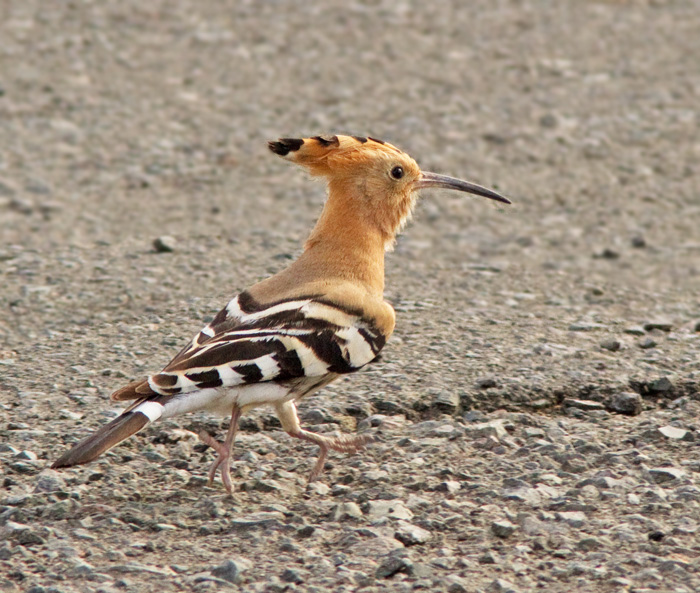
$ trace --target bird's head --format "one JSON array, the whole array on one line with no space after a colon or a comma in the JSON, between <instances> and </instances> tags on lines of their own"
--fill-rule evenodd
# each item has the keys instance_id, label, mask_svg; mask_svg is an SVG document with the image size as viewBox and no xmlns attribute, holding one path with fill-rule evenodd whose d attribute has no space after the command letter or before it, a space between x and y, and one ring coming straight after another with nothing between
<instances>
[{"instance_id":1,"label":"bird's head","mask_svg":"<svg viewBox=\"0 0 700 593\"><path fill-rule=\"evenodd\" d=\"M508 199L489 189L472 183L443 175L422 171L414 159L391 144L369 137L337 135L294 139L284 138L269 142L270 150L281 157L307 168L312 175L326 177L329 185L329 206L339 213L332 218L352 217L374 226L380 230L387 246L392 244L396 234L410 216L414 206L418 190L434 187L451 189L481 196L509 204Z\"/></svg>"}]
</instances>

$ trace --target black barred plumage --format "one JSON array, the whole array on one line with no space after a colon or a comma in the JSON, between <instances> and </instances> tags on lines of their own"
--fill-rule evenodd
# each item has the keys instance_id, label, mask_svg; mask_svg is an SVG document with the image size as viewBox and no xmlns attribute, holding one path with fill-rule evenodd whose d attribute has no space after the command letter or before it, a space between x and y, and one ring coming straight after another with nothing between
<instances>
[{"instance_id":1,"label":"black barred plumage","mask_svg":"<svg viewBox=\"0 0 700 593\"><path fill-rule=\"evenodd\" d=\"M472 183L421 171L413 159L389 143L367 136L334 136L284 138L269 143L270 151L309 169L312 174L328 178L329 198L300 258L286 269L238 294L180 351L162 371L117 390L111 397L116 401L134 401L121 416L83 440L56 461L52 467L65 467L88 462L157 419L203 409L232 416L225 441L221 443L204 432L199 437L219 454L209 473L210 483L219 469L226 489L232 491L229 462L240 415L248 409L265 404L273 405L285 431L293 436L320 446L320 455L311 475L312 480L321 473L329 449L353 453L368 442L367 435L328 437L301 429L294 403L342 375L355 372L376 359L394 329L395 312L384 300L384 255L415 204L415 192L420 188L437 187L450 188L508 203L506 199L492 191ZM354 176L361 181L348 182Z\"/></svg>"}]
</instances>

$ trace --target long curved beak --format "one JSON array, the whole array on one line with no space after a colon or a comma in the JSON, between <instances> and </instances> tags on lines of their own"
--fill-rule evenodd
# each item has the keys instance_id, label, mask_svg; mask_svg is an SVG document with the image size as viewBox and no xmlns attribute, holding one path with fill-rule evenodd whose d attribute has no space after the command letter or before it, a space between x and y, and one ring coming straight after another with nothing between
<instances>
[{"instance_id":1,"label":"long curved beak","mask_svg":"<svg viewBox=\"0 0 700 593\"><path fill-rule=\"evenodd\" d=\"M415 189L419 190L426 188L442 188L460 191L477 195L498 201L507 204L511 204L510 200L492 190L476 184L444 175L428 172L421 172L421 176L415 183Z\"/></svg>"}]
</instances>

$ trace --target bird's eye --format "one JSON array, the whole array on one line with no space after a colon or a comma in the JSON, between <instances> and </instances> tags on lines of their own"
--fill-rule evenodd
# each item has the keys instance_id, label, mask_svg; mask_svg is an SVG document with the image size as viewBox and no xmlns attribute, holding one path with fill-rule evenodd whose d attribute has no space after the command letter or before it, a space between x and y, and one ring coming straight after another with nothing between
<instances>
[{"instance_id":1,"label":"bird's eye","mask_svg":"<svg viewBox=\"0 0 700 593\"><path fill-rule=\"evenodd\" d=\"M395 180L401 179L404 175L404 171L402 167L400 166L395 166L391 171L391 175Z\"/></svg>"}]
</instances>

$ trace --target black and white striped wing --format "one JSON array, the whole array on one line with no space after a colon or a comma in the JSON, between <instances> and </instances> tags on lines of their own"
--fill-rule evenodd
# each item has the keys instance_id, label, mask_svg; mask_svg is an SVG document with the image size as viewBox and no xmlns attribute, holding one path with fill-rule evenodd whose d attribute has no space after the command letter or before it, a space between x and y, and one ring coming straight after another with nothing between
<instances>
[{"instance_id":1,"label":"black and white striped wing","mask_svg":"<svg viewBox=\"0 0 700 593\"><path fill-rule=\"evenodd\" d=\"M303 377L321 377L325 375L349 373L357 370L374 359L385 343L385 337L357 312L347 311L338 305L327 303L313 297L285 301L262 307L258 306L245 292L231 301L171 362L162 372L148 378L148 385L153 392L163 395L175 395L208 388L229 387L267 381L282 381Z\"/></svg>"}]
</instances>

